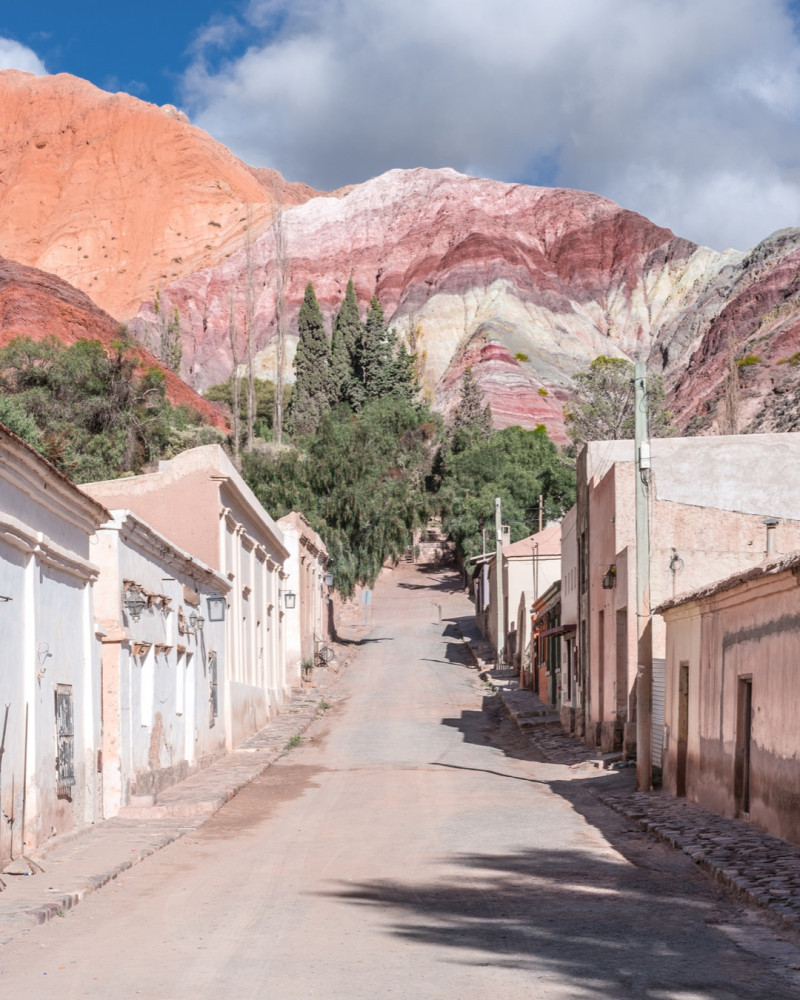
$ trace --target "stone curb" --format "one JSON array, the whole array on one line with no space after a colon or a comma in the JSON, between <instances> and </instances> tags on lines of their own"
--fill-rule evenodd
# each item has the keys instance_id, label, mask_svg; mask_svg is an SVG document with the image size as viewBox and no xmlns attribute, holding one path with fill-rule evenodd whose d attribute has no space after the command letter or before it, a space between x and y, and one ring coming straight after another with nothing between
<instances>
[{"instance_id":1,"label":"stone curb","mask_svg":"<svg viewBox=\"0 0 800 1000\"><path fill-rule=\"evenodd\" d=\"M624 796L592 789L595 797L648 832L683 852L736 896L776 918L784 928L796 933L800 930L800 850L787 842L757 830L743 821L719 816L684 800L670 800L656 793L637 792Z\"/></svg>"}]
</instances>

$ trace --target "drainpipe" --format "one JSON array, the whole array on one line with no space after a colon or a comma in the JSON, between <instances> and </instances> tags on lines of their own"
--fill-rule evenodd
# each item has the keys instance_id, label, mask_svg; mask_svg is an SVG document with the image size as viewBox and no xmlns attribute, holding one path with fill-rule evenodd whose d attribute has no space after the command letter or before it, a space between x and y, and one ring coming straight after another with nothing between
<instances>
[{"instance_id":1,"label":"drainpipe","mask_svg":"<svg viewBox=\"0 0 800 1000\"><path fill-rule=\"evenodd\" d=\"M775 552L775 544L776 528L779 520L775 518L768 518L763 521L763 523L766 527L766 556L769 557Z\"/></svg>"}]
</instances>

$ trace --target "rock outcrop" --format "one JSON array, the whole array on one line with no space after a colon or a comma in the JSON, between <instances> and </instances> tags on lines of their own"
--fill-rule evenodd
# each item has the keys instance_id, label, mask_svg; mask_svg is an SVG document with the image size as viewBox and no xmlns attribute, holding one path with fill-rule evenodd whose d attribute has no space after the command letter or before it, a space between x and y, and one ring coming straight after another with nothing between
<instances>
[{"instance_id":1,"label":"rock outcrop","mask_svg":"<svg viewBox=\"0 0 800 1000\"><path fill-rule=\"evenodd\" d=\"M737 429L773 429L760 388L785 387L794 370L784 369L776 382L767 369L800 349L795 277L799 270L797 230L774 235L750 253L718 253L686 241L603 198L583 192L506 184L463 176L451 170L393 171L360 185L340 197L318 197L283 212L281 225L289 278L286 290L288 341L286 377L291 378L294 323L307 281L312 281L330 326L350 276L363 305L376 294L390 319L422 361L426 391L444 414L456 403L462 371L472 365L498 426L544 424L556 440L564 441L563 408L572 375L601 354L648 360L652 370L664 373L680 429L710 432L723 428L722 397L731 360L757 350L763 367L737 366L747 383L741 396ZM184 378L199 389L231 374L231 329L236 330L238 360L245 356L248 302L252 302L252 343L260 374L272 378L275 370L275 238L272 230L217 265L166 286L165 301L178 310L184 334ZM155 321L151 304L145 304L133 325L144 338Z\"/></svg>"},{"instance_id":2,"label":"rock outcrop","mask_svg":"<svg viewBox=\"0 0 800 1000\"><path fill-rule=\"evenodd\" d=\"M303 184L289 184L273 171L251 169L203 131L190 125L184 114L171 106L160 108L123 93L109 94L80 79L67 75L40 77L14 70L3 70L0 81L0 255L57 274L90 295L95 302L121 321L129 317L164 284L215 263L245 242L247 228L255 235L270 224L272 204L298 204L317 193Z\"/></svg>"},{"instance_id":3,"label":"rock outcrop","mask_svg":"<svg viewBox=\"0 0 800 1000\"><path fill-rule=\"evenodd\" d=\"M785 429L798 426L796 392L800 386L799 233L794 230L775 234L749 253L718 253L695 245L601 197L583 192L502 183L467 177L450 170L397 170L327 196L241 162L172 107L157 108L124 94L109 94L71 76L41 77L5 70L0 79L0 254L58 275L88 293L95 302L129 325L146 348L158 343L158 323L177 309L183 338L182 377L198 391L227 378L251 345L259 375L275 377L277 271L285 273L285 377L291 381L297 313L307 281L313 282L329 326L352 276L362 308L377 294L390 320L418 356L428 397L445 414L456 404L462 372L472 366L498 425L544 423L556 440L564 440L563 408L572 375L601 353L647 360L653 370L663 372L680 429L692 431ZM158 291L163 310L157 318L153 302Z\"/></svg>"},{"instance_id":4,"label":"rock outcrop","mask_svg":"<svg viewBox=\"0 0 800 1000\"><path fill-rule=\"evenodd\" d=\"M83 339L98 340L109 354L114 350L113 345L120 340L120 324L92 303L88 296L51 274L0 258L0 346L5 346L16 337L26 336L36 341L52 336L66 346ZM186 405L199 412L206 421L226 432L229 430L227 417L212 404L199 395L171 371L162 368L166 382L167 397L175 405ZM132 339L130 348L138 358L143 368L162 367L160 362Z\"/></svg>"},{"instance_id":5,"label":"rock outcrop","mask_svg":"<svg viewBox=\"0 0 800 1000\"><path fill-rule=\"evenodd\" d=\"M392 171L352 189L343 197L318 197L283 212L281 223L289 279L286 290L288 328L291 332L306 283L311 280L330 323L351 276L362 304L377 294L392 322L423 362L425 384L438 409L447 413L457 399L460 376L472 364L498 425L544 423L559 441L564 439L562 405L572 375L600 353L646 357L696 297L696 284L719 268L721 256L702 249L603 198L582 192L514 185L466 177L451 170ZM232 364L230 330L237 330L237 358L243 358L248 301L252 301L252 340L261 373L269 377L274 371L276 281L274 234L272 230L219 264L168 285L162 294L169 307L178 309L184 334L184 378L199 389L229 376ZM153 306L146 303L132 326L144 338L154 324ZM294 340L289 336L287 366L291 362Z\"/></svg>"}]
</instances>

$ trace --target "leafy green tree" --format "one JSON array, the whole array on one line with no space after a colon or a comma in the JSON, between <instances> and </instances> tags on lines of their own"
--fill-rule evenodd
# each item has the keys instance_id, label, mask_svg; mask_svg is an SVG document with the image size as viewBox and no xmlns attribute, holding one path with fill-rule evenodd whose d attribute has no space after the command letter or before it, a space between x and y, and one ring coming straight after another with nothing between
<instances>
[{"instance_id":1,"label":"leafy green tree","mask_svg":"<svg viewBox=\"0 0 800 1000\"><path fill-rule=\"evenodd\" d=\"M16 426L26 432L22 436L70 478L79 483L141 471L147 463L169 455L182 448L220 438L220 433L202 424L201 418L187 408L173 408L167 400L164 374L158 369L141 370L123 329L121 339L110 357L98 341L81 340L66 348L53 337L37 343L29 338L17 338L0 351L0 395L3 399L2 413L11 418L23 411L30 423Z\"/></svg>"},{"instance_id":2,"label":"leafy green tree","mask_svg":"<svg viewBox=\"0 0 800 1000\"><path fill-rule=\"evenodd\" d=\"M543 495L545 511L549 517L558 517L573 505L575 496L574 472L568 461L560 454L543 427L530 431L515 426L496 431L484 439L479 439L463 451L452 454L439 491L443 525L453 539L462 558L467 560L481 551L483 525L493 529L496 496L502 499L504 523L510 524L512 542L535 532L538 525L539 496Z\"/></svg>"},{"instance_id":3,"label":"leafy green tree","mask_svg":"<svg viewBox=\"0 0 800 1000\"><path fill-rule=\"evenodd\" d=\"M0 422L29 445L38 450L42 445L42 435L32 416L26 412L23 405L19 400L12 396L0 393Z\"/></svg>"},{"instance_id":4,"label":"leafy green tree","mask_svg":"<svg viewBox=\"0 0 800 1000\"><path fill-rule=\"evenodd\" d=\"M298 319L298 345L294 361L295 375L295 384L290 403L287 420L291 433L297 437L313 432L317 429L324 414L329 410L332 393L331 356L330 343L324 329L323 317L315 293L313 285L310 281L306 287L303 303L300 308Z\"/></svg>"},{"instance_id":5,"label":"leafy green tree","mask_svg":"<svg viewBox=\"0 0 800 1000\"><path fill-rule=\"evenodd\" d=\"M572 402L565 411L567 433L576 445L595 440L613 440L633 438L635 418L634 409L634 364L626 359L609 357L601 355L593 360L588 370L577 374L573 378L575 394ZM662 376L650 373L647 380L647 396L649 431L651 437L669 436L673 431L670 423L672 415L665 407L665 391Z\"/></svg>"},{"instance_id":6,"label":"leafy green tree","mask_svg":"<svg viewBox=\"0 0 800 1000\"><path fill-rule=\"evenodd\" d=\"M256 378L254 382L255 398L255 435L265 440L271 440L275 408L275 383L270 380ZM238 396L240 415L240 426L244 425L247 408L246 394L240 390L247 379L239 377L240 389L238 394L234 392L233 377L208 388L204 393L205 398L213 402L221 403L233 412L234 396ZM291 398L292 386L283 386L283 407L285 411Z\"/></svg>"},{"instance_id":7,"label":"leafy green tree","mask_svg":"<svg viewBox=\"0 0 800 1000\"><path fill-rule=\"evenodd\" d=\"M399 556L409 545L411 531L425 521L432 506L424 485L441 423L425 408L412 406L399 397L390 397L368 403L357 413L338 408L324 415L316 433L303 439L302 448L272 456L255 454L246 456L242 472L263 505L277 518L292 509L301 509L325 541L333 561L337 589L347 597L357 584L372 585L386 559Z\"/></svg>"}]
</instances>

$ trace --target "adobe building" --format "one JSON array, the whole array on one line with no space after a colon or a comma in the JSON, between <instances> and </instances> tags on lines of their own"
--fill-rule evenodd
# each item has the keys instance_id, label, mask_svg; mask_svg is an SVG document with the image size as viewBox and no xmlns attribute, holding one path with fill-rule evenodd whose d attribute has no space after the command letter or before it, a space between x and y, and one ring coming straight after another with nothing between
<instances>
[{"instance_id":1,"label":"adobe building","mask_svg":"<svg viewBox=\"0 0 800 1000\"><path fill-rule=\"evenodd\" d=\"M285 609L286 651L288 676L291 685L300 684L302 663L315 662L317 651L328 640L328 587L325 582L328 553L322 540L302 514L292 512L278 520L289 556L285 564L287 592L296 595L291 607Z\"/></svg>"},{"instance_id":2,"label":"adobe building","mask_svg":"<svg viewBox=\"0 0 800 1000\"><path fill-rule=\"evenodd\" d=\"M99 573L91 543L95 531L109 516L103 505L84 494L47 461L5 427L0 424L0 647L3 659L0 680L0 869L9 859L31 851L48 838L102 818L103 765L101 739L100 644L94 621L94 586Z\"/></svg>"},{"instance_id":3,"label":"adobe building","mask_svg":"<svg viewBox=\"0 0 800 1000\"><path fill-rule=\"evenodd\" d=\"M175 545L225 578L231 587L225 596L226 650L225 690L221 693L228 750L235 747L266 724L277 713L291 691L291 680L287 671L284 619L286 596L284 565L289 556L281 531L241 477L221 447L215 444L187 450L170 460L159 463L158 472L82 486L83 491L111 508L129 510Z\"/></svg>"},{"instance_id":4,"label":"adobe building","mask_svg":"<svg viewBox=\"0 0 800 1000\"><path fill-rule=\"evenodd\" d=\"M529 606L560 577L561 533L560 523L553 523L539 532L513 543L505 541L502 547L502 608L498 607L496 553L492 552L472 559L475 594L476 621L484 637L498 650L498 629L501 627L506 660L518 663L521 654L524 658L524 649L519 649L517 630L520 604L523 593L529 594Z\"/></svg>"},{"instance_id":5,"label":"adobe building","mask_svg":"<svg viewBox=\"0 0 800 1000\"><path fill-rule=\"evenodd\" d=\"M223 613L231 586L230 580L186 554L128 510L116 510L97 533L94 553L101 571L96 587L96 612L102 636L103 757L103 815L108 818L141 797L152 798L225 751L226 629Z\"/></svg>"},{"instance_id":6,"label":"adobe building","mask_svg":"<svg viewBox=\"0 0 800 1000\"><path fill-rule=\"evenodd\" d=\"M682 592L695 589L758 564L765 558L767 539L766 519L778 521L771 530L776 553L786 553L800 547L800 433L657 439L651 440L651 468L647 475L650 522L650 608ZM580 718L575 717L576 732L583 724L585 740L605 752L622 748L634 753L637 661L635 490L634 442L630 441L590 442L579 453L575 533L578 573L577 612L578 677L576 687L581 693ZM663 620L652 618L652 764L660 766L663 745L666 637Z\"/></svg>"},{"instance_id":7,"label":"adobe building","mask_svg":"<svg viewBox=\"0 0 800 1000\"><path fill-rule=\"evenodd\" d=\"M663 779L665 790L725 816L741 818L778 837L800 845L800 728L797 721L797 706L800 701L800 675L797 668L800 651L800 551L783 558L774 559L687 594L666 601L656 610L666 624L666 665Z\"/></svg>"}]
</instances>

